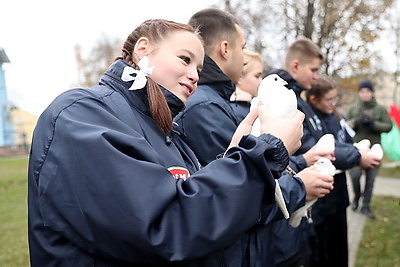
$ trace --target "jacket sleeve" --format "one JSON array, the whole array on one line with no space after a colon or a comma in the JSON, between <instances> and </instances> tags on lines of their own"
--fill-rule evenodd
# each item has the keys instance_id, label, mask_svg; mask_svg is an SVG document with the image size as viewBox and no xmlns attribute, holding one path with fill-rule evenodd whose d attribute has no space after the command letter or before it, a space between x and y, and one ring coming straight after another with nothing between
<instances>
[{"instance_id":1,"label":"jacket sleeve","mask_svg":"<svg viewBox=\"0 0 400 267\"><path fill-rule=\"evenodd\" d=\"M304 184L300 178L287 174L283 174L278 180L279 184L285 203L288 213L291 214L295 211L301 207L305 205L306 196L306 192ZM267 211L263 213L262 222L265 225L275 222L284 218L283 214L277 204L267 206Z\"/></svg>"},{"instance_id":2,"label":"jacket sleeve","mask_svg":"<svg viewBox=\"0 0 400 267\"><path fill-rule=\"evenodd\" d=\"M335 145L335 156L336 160L332 163L337 169L344 170L350 169L360 164L361 156L361 155L358 150L353 144L340 142L336 140Z\"/></svg>"},{"instance_id":3,"label":"jacket sleeve","mask_svg":"<svg viewBox=\"0 0 400 267\"><path fill-rule=\"evenodd\" d=\"M296 172L299 172L307 167L307 164L305 159L303 155L302 154L300 155L294 155L290 156L289 162L289 166Z\"/></svg>"},{"instance_id":4,"label":"jacket sleeve","mask_svg":"<svg viewBox=\"0 0 400 267\"><path fill-rule=\"evenodd\" d=\"M387 111L385 107L379 105L377 106L378 112L378 118L376 119L374 119L374 123L373 128L375 132L380 133L384 132L388 132L391 130L392 126L392 122Z\"/></svg>"},{"instance_id":5,"label":"jacket sleeve","mask_svg":"<svg viewBox=\"0 0 400 267\"><path fill-rule=\"evenodd\" d=\"M212 162L185 181L181 179L175 180L166 168L159 163L159 156L156 148L144 139L142 135L121 121L99 103L91 102L72 105L60 113L53 122L39 121L38 128L52 128L51 133L41 136L38 131L36 138L46 141L45 149L38 152L34 147L33 157L38 158L32 171L37 179L38 206L46 228L58 233L84 250L99 256L137 263L156 263L163 260L178 261L191 259L203 256L229 244L257 223L268 205L273 205L275 182L270 165L275 166L278 171L288 162L288 155L282 142L271 135L262 135L261 137L247 136L242 139L240 146L230 149L225 157ZM275 161L277 154L282 165ZM77 114L85 114L77 120Z\"/></svg>"},{"instance_id":6,"label":"jacket sleeve","mask_svg":"<svg viewBox=\"0 0 400 267\"><path fill-rule=\"evenodd\" d=\"M289 164L292 169L297 172L301 171L307 167L307 163L303 155L305 153L314 146L317 142L317 141L311 132L309 128L309 124L307 123L303 123L303 135L301 141L301 147L293 154L295 155L290 156L290 160Z\"/></svg>"}]
</instances>

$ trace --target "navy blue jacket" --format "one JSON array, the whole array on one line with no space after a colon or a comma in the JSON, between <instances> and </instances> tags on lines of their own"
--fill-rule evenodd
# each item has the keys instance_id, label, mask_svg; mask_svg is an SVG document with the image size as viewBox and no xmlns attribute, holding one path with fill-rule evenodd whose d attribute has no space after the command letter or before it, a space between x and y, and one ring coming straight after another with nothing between
<instances>
[{"instance_id":1,"label":"navy blue jacket","mask_svg":"<svg viewBox=\"0 0 400 267\"><path fill-rule=\"evenodd\" d=\"M339 119L337 118L335 114L325 114L313 108L313 110L320 120L323 128L326 132L334 135L335 139L335 153L336 161L333 163L338 170L342 170L342 172L338 173L334 176L334 188L329 194L324 197L319 199L312 207L313 217L314 224L319 224L323 222L326 217L337 214L341 214L349 205L349 200L345 170L353 167L359 165L361 156L357 148L353 145L353 141L346 131L341 127Z\"/></svg>"},{"instance_id":2,"label":"navy blue jacket","mask_svg":"<svg viewBox=\"0 0 400 267\"><path fill-rule=\"evenodd\" d=\"M233 110L238 121L241 122L248 114L250 109L251 103L252 102L244 101L231 101L230 104L233 109Z\"/></svg>"},{"instance_id":3,"label":"navy blue jacket","mask_svg":"<svg viewBox=\"0 0 400 267\"><path fill-rule=\"evenodd\" d=\"M217 160L200 169L197 159L175 131L169 139L150 116L146 90L129 91L130 82L123 82L120 78L126 63L120 60L113 63L101 79L100 85L89 89L75 89L67 91L55 99L39 118L34 134L29 162L28 177L28 229L31 266L228 266L245 266L250 256L250 246L256 247L257 236L243 234L267 220L272 208L276 209L274 198L275 181L270 166L281 172L288 163L288 154L282 142L273 136L265 134L257 138L251 135L243 137L238 147L230 148L225 157ZM182 109L183 103L168 91L163 90L173 114ZM186 179L180 179L186 174L191 176Z\"/></svg>"},{"instance_id":4,"label":"navy blue jacket","mask_svg":"<svg viewBox=\"0 0 400 267\"><path fill-rule=\"evenodd\" d=\"M290 166L296 171L300 171L307 167L303 154L313 147L324 134L333 133L333 129L328 128L306 101L301 98L301 92L305 90L287 71L280 69L272 69L266 74L268 75L273 73L277 74L288 83L286 87L293 90L297 96L298 109L306 115L303 124L303 130L302 145L290 159ZM286 233L294 242L287 242L282 239L278 239L276 243L277 255L278 256L277 263L286 260L300 251L304 247L305 241L310 233L310 228L304 218L299 228L292 228L286 221L282 220L275 224L276 230L276 237ZM346 180L341 177L335 177L334 185L335 189L329 194L323 198L318 200L313 206L312 211L313 222L320 223L326 216L327 209L332 208L332 213L337 211L338 207L331 208L338 203L338 201L342 202L340 209L348 205L348 200ZM335 153L336 161L333 163L337 169L344 170L348 169L359 164L361 156L357 149L352 145L337 139L335 143ZM339 197L343 194L346 194L343 198ZM329 198L335 201L328 201ZM339 133L335 133L335 138ZM327 205L328 202L333 204ZM344 189L347 191L344 193Z\"/></svg>"},{"instance_id":5,"label":"navy blue jacket","mask_svg":"<svg viewBox=\"0 0 400 267\"><path fill-rule=\"evenodd\" d=\"M237 116L230 102L230 97L235 90L235 86L212 59L206 56L204 62L203 70L200 74L199 86L193 96L189 98L185 110L180 113L174 120L185 141L192 149L198 157L202 165L208 164L219 155L223 153L229 144L234 132L242 119ZM251 251L252 257L252 262L257 262L257 266L272 266L274 259L272 252L273 244L273 228L268 224L278 219L283 218L281 212L276 208L271 210L269 219L264 221L265 226L255 228L249 235L258 237L253 243ZM297 177L293 178L288 175L281 175L281 172L274 166L270 164L270 169L279 180L289 212L292 212L298 208L300 203L304 203L305 199L305 189L301 180Z\"/></svg>"}]
</instances>

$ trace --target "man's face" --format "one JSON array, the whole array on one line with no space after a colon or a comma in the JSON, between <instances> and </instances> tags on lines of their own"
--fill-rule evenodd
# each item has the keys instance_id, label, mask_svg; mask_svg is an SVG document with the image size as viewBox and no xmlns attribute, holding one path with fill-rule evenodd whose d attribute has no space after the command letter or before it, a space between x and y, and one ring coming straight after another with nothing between
<instances>
[{"instance_id":1,"label":"man's face","mask_svg":"<svg viewBox=\"0 0 400 267\"><path fill-rule=\"evenodd\" d=\"M373 92L368 88L361 88L358 93L360 100L364 102L369 102L371 101L373 96Z\"/></svg>"},{"instance_id":2,"label":"man's face","mask_svg":"<svg viewBox=\"0 0 400 267\"><path fill-rule=\"evenodd\" d=\"M318 73L321 63L321 59L317 58L315 58L310 62L301 64L298 62L297 66L293 66L290 74L292 75L295 80L307 90L311 89L312 85L318 78Z\"/></svg>"},{"instance_id":3,"label":"man's face","mask_svg":"<svg viewBox=\"0 0 400 267\"><path fill-rule=\"evenodd\" d=\"M240 78L243 70L243 67L246 63L244 59L243 51L245 44L245 39L244 39L242 31L238 25L236 25L237 31L238 31L238 35L233 44L230 44L230 53L226 63L227 63L224 72L231 80L232 82L236 84Z\"/></svg>"}]
</instances>

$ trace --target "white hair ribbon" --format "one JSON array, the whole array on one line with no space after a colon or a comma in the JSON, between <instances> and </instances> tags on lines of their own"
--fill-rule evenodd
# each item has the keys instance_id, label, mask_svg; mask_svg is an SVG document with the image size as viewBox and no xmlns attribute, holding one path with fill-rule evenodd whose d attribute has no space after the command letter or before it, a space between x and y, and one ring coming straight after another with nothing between
<instances>
[{"instance_id":1,"label":"white hair ribbon","mask_svg":"<svg viewBox=\"0 0 400 267\"><path fill-rule=\"evenodd\" d=\"M133 82L129 90L135 90L143 88L146 84L147 82L146 75L147 77L150 73L151 75L154 68L155 67L148 67L148 60L147 56L145 56L137 63L141 70L137 70L129 66L125 67L122 74L121 79L126 82L133 81Z\"/></svg>"}]
</instances>

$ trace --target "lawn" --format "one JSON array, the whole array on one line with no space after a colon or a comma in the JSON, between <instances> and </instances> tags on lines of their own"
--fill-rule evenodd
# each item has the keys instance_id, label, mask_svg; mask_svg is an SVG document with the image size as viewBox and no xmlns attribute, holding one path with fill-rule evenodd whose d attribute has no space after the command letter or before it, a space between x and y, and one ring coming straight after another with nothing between
<instances>
[{"instance_id":1,"label":"lawn","mask_svg":"<svg viewBox=\"0 0 400 267\"><path fill-rule=\"evenodd\" d=\"M372 203L373 209L376 215L377 219L367 221L363 230L363 236L358 249L355 267L400 267L400 199L392 197L374 196Z\"/></svg>"},{"instance_id":2,"label":"lawn","mask_svg":"<svg viewBox=\"0 0 400 267\"><path fill-rule=\"evenodd\" d=\"M27 239L27 157L21 157L19 158L0 158L0 234L0 266L14 267L29 266L29 261Z\"/></svg>"},{"instance_id":3,"label":"lawn","mask_svg":"<svg viewBox=\"0 0 400 267\"><path fill-rule=\"evenodd\" d=\"M378 175L379 176L381 176L389 178L399 178L400 180L400 164L398 164L387 166L387 164L394 163L385 155L384 156L382 160L382 164L379 170Z\"/></svg>"}]
</instances>

